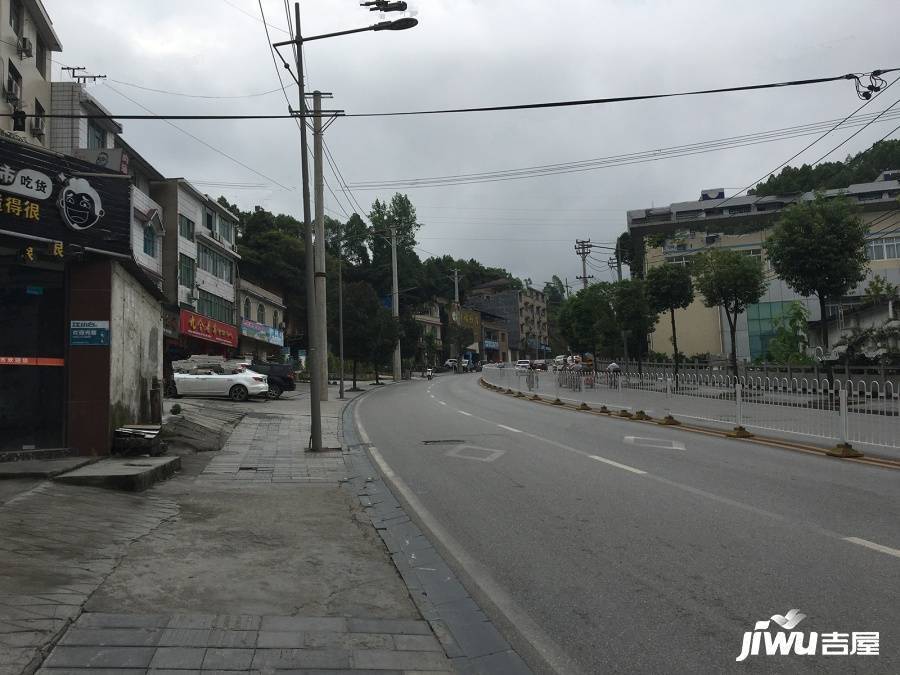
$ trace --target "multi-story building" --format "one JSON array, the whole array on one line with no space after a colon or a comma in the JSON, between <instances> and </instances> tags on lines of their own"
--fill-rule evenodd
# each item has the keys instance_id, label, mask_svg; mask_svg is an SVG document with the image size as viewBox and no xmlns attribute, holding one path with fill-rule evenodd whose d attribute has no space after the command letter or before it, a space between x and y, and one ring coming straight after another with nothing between
<instances>
[{"instance_id":1,"label":"multi-story building","mask_svg":"<svg viewBox=\"0 0 900 675\"><path fill-rule=\"evenodd\" d=\"M237 217L182 178L173 178L151 184L151 196L162 208L167 226L163 240L163 289L168 301L166 312L166 363L191 354L208 354L233 355L239 344L239 331L237 327L236 290L237 263L240 258L236 251Z\"/></svg>"},{"instance_id":2,"label":"multi-story building","mask_svg":"<svg viewBox=\"0 0 900 675\"><path fill-rule=\"evenodd\" d=\"M509 352L508 335L503 318L486 312L482 310L481 314L482 336L482 360L493 363L509 361Z\"/></svg>"},{"instance_id":3,"label":"multi-story building","mask_svg":"<svg viewBox=\"0 0 900 675\"><path fill-rule=\"evenodd\" d=\"M286 308L280 295L241 275L239 279L238 295L241 314L239 351L243 355L265 360L271 357L278 357L282 354L284 346L285 310Z\"/></svg>"},{"instance_id":4,"label":"multi-story building","mask_svg":"<svg viewBox=\"0 0 900 675\"><path fill-rule=\"evenodd\" d=\"M761 259L766 272L767 289L760 301L738 317L736 336L738 359L765 357L769 341L775 334L777 321L783 310L793 302L802 302L807 308L811 325L815 326L821 319L818 300L800 296L775 274L767 260L764 245L768 232L777 222L781 212L792 203L815 198L813 193L757 197L752 195L725 200L723 190L704 190L699 201L675 203L665 207L628 211L628 226L631 234L653 244L646 246L643 271L663 263L686 264L694 254L713 248L731 248ZM900 227L897 216L900 193L900 171L885 171L872 183L850 185L845 189L824 191L826 196L843 195L857 203L862 220L869 225L866 250L869 261L866 279L846 296L829 301L827 320L842 332L842 317L848 309L860 304L866 284L877 274L895 284L900 283ZM730 352L730 330L722 309L706 308L699 295L688 308L676 312L679 350L688 356L707 353L723 357ZM661 317L650 339L650 347L655 351L672 354L671 329L668 317ZM818 331L810 332L811 345L817 345Z\"/></svg>"},{"instance_id":5,"label":"multi-story building","mask_svg":"<svg viewBox=\"0 0 900 675\"><path fill-rule=\"evenodd\" d=\"M51 112L55 115L79 115L88 117L76 118L55 117L50 120L49 129L50 149L60 153L78 155L82 158L115 171L127 174L127 157L123 160L123 153L116 150L116 139L123 131L122 126L110 117L98 117L112 114L79 82L54 82L51 87Z\"/></svg>"},{"instance_id":6,"label":"multi-story building","mask_svg":"<svg viewBox=\"0 0 900 675\"><path fill-rule=\"evenodd\" d=\"M10 117L0 118L0 129L13 133L19 140L49 148L49 135L43 115L51 109L51 53L62 51L61 43L53 28L52 22L40 0L0 0L0 64L3 70L3 100L4 112L14 113L20 111L37 117L30 117L16 130L16 121Z\"/></svg>"},{"instance_id":7,"label":"multi-story building","mask_svg":"<svg viewBox=\"0 0 900 675\"><path fill-rule=\"evenodd\" d=\"M544 358L549 352L548 322L546 301L543 292L530 288L514 289L510 280L502 279L484 284L469 291L467 305L502 318L502 325L508 335L509 355L510 361L522 358Z\"/></svg>"},{"instance_id":8,"label":"multi-story building","mask_svg":"<svg viewBox=\"0 0 900 675\"><path fill-rule=\"evenodd\" d=\"M418 310L413 316L414 321L422 326L422 336L418 346L422 354L422 362L428 361L427 365L435 366L438 353L442 352L443 342L443 326L441 318L441 305L446 304L446 300L436 299L435 301L427 303ZM433 343L434 352L426 353L429 340Z\"/></svg>"}]
</instances>

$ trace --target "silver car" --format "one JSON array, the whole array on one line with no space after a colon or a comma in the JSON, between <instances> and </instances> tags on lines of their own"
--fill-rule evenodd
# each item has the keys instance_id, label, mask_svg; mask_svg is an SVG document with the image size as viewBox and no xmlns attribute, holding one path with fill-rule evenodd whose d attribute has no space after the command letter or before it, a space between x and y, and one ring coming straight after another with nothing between
<instances>
[{"instance_id":1,"label":"silver car","mask_svg":"<svg viewBox=\"0 0 900 675\"><path fill-rule=\"evenodd\" d=\"M266 376L244 368L230 371L214 366L212 367L201 367L185 372L175 372L174 377L175 387L178 396L227 396L232 400L238 402L246 401L249 397L268 395L268 384Z\"/></svg>"}]
</instances>

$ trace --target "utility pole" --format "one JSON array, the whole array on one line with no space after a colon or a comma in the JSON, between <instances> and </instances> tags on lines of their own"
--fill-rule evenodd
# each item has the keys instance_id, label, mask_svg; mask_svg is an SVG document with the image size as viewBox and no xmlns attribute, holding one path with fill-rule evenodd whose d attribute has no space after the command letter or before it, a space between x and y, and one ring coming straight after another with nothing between
<instances>
[{"instance_id":1,"label":"utility pole","mask_svg":"<svg viewBox=\"0 0 900 675\"><path fill-rule=\"evenodd\" d=\"M458 306L459 302L459 272L458 268L453 270L454 276L454 301Z\"/></svg>"},{"instance_id":2,"label":"utility pole","mask_svg":"<svg viewBox=\"0 0 900 675\"><path fill-rule=\"evenodd\" d=\"M315 234L315 286L316 304L315 311L318 331L319 357L319 397L321 401L328 401L328 359L326 282L325 259L324 201L323 150L322 93L316 89L313 93L314 107L313 129L314 141Z\"/></svg>"},{"instance_id":3,"label":"utility pole","mask_svg":"<svg viewBox=\"0 0 900 675\"><path fill-rule=\"evenodd\" d=\"M581 257L582 265L582 275L577 277L583 284L583 289L587 289L589 280L590 279L594 278L593 275L588 275L586 261L591 251L592 246L589 238L588 240L576 240L575 247L576 254Z\"/></svg>"},{"instance_id":4,"label":"utility pole","mask_svg":"<svg viewBox=\"0 0 900 675\"><path fill-rule=\"evenodd\" d=\"M570 298L571 296L571 286L568 281L567 277L565 277L565 284L564 286L566 290L566 299Z\"/></svg>"},{"instance_id":5,"label":"utility pole","mask_svg":"<svg viewBox=\"0 0 900 675\"><path fill-rule=\"evenodd\" d=\"M622 283L622 270L620 250L620 244L617 238L615 251L617 270L617 276L618 282ZM627 364L629 357L628 353L627 332L624 328L621 332L622 343L623 343L624 360L627 366Z\"/></svg>"},{"instance_id":6,"label":"utility pole","mask_svg":"<svg viewBox=\"0 0 900 675\"><path fill-rule=\"evenodd\" d=\"M339 223L338 236L338 305L339 359L339 400L345 399L344 390L344 339L343 330L342 277L343 237L343 228Z\"/></svg>"},{"instance_id":7,"label":"utility pole","mask_svg":"<svg viewBox=\"0 0 900 675\"><path fill-rule=\"evenodd\" d=\"M306 123L306 109L302 54L302 42L299 3L295 3L296 49L296 62L298 78L301 143L301 162L305 255L305 276L306 286L308 349L307 361L310 372L310 411L311 429L310 450L315 451L322 451L321 409L319 389L320 385L319 374L320 367L315 307L316 303L314 280L315 257L313 247L313 225L311 217L309 186L308 147Z\"/></svg>"},{"instance_id":8,"label":"utility pole","mask_svg":"<svg viewBox=\"0 0 900 675\"><path fill-rule=\"evenodd\" d=\"M391 225L392 269L392 314L395 320L399 319L399 293L398 280L397 257L397 242L396 227ZM395 383L400 382L402 378L401 367L401 355L400 340L398 335L395 345L393 357L393 375Z\"/></svg>"}]
</instances>

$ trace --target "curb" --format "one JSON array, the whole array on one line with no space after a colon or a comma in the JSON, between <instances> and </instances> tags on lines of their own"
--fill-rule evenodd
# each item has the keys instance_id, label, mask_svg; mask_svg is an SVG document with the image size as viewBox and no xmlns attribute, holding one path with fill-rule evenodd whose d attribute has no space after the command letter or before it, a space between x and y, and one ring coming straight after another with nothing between
<instances>
[{"instance_id":1,"label":"curb","mask_svg":"<svg viewBox=\"0 0 900 675\"><path fill-rule=\"evenodd\" d=\"M683 423L670 415L660 420L655 420L645 415L641 418L626 411L614 412L603 405L598 409L593 409L582 402L580 406L570 403L565 403L555 408L581 412L597 416L618 418L625 421L663 426L684 431L719 437L728 440L734 440L812 454L831 459L835 459L891 469L900 470L900 460L874 456L856 457L850 454L835 452L835 448L825 448L787 440L751 434L745 430L741 432L720 430L715 428ZM522 396L514 395L513 397L544 405L553 405L541 399L536 400ZM486 389L494 390L490 384L480 378L479 385Z\"/></svg>"},{"instance_id":2,"label":"curb","mask_svg":"<svg viewBox=\"0 0 900 675\"><path fill-rule=\"evenodd\" d=\"M343 484L359 501L384 544L417 609L430 626L457 672L528 674L533 672L518 653L506 640L493 622L481 608L481 604L468 590L468 586L478 586L462 569L468 583L463 583L454 569L460 566L440 544L438 539L415 519L415 511L403 498L395 483L383 473L371 454L373 444L361 440L354 418L354 410L363 393L346 405L342 413L345 446L344 455L354 477ZM430 573L416 567L416 560L428 558ZM447 560L453 560L456 565L452 567Z\"/></svg>"}]
</instances>

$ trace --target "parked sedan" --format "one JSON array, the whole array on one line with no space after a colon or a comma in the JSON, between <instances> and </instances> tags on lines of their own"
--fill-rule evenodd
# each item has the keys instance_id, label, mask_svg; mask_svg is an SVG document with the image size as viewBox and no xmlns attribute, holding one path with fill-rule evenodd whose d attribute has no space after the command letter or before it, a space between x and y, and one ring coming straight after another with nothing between
<instances>
[{"instance_id":1,"label":"parked sedan","mask_svg":"<svg viewBox=\"0 0 900 675\"><path fill-rule=\"evenodd\" d=\"M206 368L199 368L186 372L175 372L174 377L177 396L227 396L232 400L238 402L246 401L249 397L258 396L267 396L269 389L266 376L248 369L242 369L232 372L226 372L220 369Z\"/></svg>"}]
</instances>

